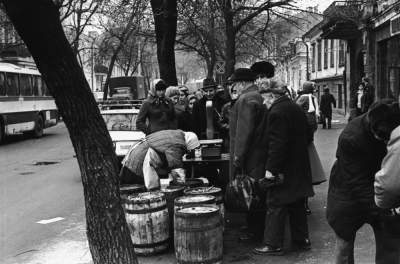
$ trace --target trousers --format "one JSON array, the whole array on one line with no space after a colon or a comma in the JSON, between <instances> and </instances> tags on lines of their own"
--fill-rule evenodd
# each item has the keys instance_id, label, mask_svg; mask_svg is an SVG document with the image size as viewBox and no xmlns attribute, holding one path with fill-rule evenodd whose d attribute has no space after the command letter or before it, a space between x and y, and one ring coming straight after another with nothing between
<instances>
[{"instance_id":1,"label":"trousers","mask_svg":"<svg viewBox=\"0 0 400 264\"><path fill-rule=\"evenodd\" d=\"M277 206L273 204L267 204L267 210L265 223L264 240L264 244L266 244L275 247L283 247L284 234L285 228L286 218L289 217L289 222L291 233L292 243L302 243L304 240L309 238L307 218L306 210L305 205L305 198L302 198L290 204Z\"/></svg>"},{"instance_id":2,"label":"trousers","mask_svg":"<svg viewBox=\"0 0 400 264\"><path fill-rule=\"evenodd\" d=\"M321 113L322 123L323 128L329 127L327 128L329 129L331 128L332 114L322 113Z\"/></svg>"}]
</instances>

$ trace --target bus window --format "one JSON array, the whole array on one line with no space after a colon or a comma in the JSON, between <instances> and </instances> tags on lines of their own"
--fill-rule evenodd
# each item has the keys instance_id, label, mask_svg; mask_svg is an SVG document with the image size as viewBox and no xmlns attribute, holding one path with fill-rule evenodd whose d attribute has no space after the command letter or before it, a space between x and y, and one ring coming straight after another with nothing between
<instances>
[{"instance_id":1,"label":"bus window","mask_svg":"<svg viewBox=\"0 0 400 264\"><path fill-rule=\"evenodd\" d=\"M2 96L6 95L6 88L5 75L4 73L0 73L0 96Z\"/></svg>"},{"instance_id":2,"label":"bus window","mask_svg":"<svg viewBox=\"0 0 400 264\"><path fill-rule=\"evenodd\" d=\"M42 79L42 87L43 95L46 96L50 96L49 90L48 89L46 84Z\"/></svg>"},{"instance_id":3,"label":"bus window","mask_svg":"<svg viewBox=\"0 0 400 264\"><path fill-rule=\"evenodd\" d=\"M6 74L7 84L7 95L10 96L18 96L19 94L19 87L18 74L12 73L8 73Z\"/></svg>"},{"instance_id":4,"label":"bus window","mask_svg":"<svg viewBox=\"0 0 400 264\"><path fill-rule=\"evenodd\" d=\"M20 75L20 92L22 96L32 96L32 87L31 78L29 75L21 74Z\"/></svg>"},{"instance_id":5,"label":"bus window","mask_svg":"<svg viewBox=\"0 0 400 264\"><path fill-rule=\"evenodd\" d=\"M42 80L40 76L34 76L33 79L34 77L33 87L33 91L34 95L39 96L43 96Z\"/></svg>"}]
</instances>

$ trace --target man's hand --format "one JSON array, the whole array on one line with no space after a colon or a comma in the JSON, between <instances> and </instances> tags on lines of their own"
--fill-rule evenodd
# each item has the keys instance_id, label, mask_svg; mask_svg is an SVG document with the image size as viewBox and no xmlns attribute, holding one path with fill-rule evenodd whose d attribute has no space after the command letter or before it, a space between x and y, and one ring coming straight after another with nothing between
<instances>
[{"instance_id":1,"label":"man's hand","mask_svg":"<svg viewBox=\"0 0 400 264\"><path fill-rule=\"evenodd\" d=\"M271 180L275 179L275 177L270 171L266 170L265 174L265 178L269 180Z\"/></svg>"}]
</instances>

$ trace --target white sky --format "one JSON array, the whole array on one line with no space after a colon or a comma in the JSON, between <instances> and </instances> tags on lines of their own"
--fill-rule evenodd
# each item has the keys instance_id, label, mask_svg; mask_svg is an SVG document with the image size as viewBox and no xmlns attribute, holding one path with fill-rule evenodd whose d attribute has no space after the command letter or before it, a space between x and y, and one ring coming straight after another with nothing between
<instances>
[{"instance_id":1,"label":"white sky","mask_svg":"<svg viewBox=\"0 0 400 264\"><path fill-rule=\"evenodd\" d=\"M320 12L324 11L334 0L297 0L297 5L302 8L306 8L310 6L314 6L318 5L318 8Z\"/></svg>"}]
</instances>

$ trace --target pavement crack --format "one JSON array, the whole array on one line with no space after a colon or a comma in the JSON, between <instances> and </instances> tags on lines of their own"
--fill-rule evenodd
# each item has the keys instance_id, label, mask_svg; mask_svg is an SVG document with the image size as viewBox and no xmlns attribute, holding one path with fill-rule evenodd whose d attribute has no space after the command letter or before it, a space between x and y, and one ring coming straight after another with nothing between
<instances>
[{"instance_id":1,"label":"pavement crack","mask_svg":"<svg viewBox=\"0 0 400 264\"><path fill-rule=\"evenodd\" d=\"M28 253L32 252L39 251L38 249L32 249L30 250L29 250L19 253L14 256L15 257Z\"/></svg>"}]
</instances>

